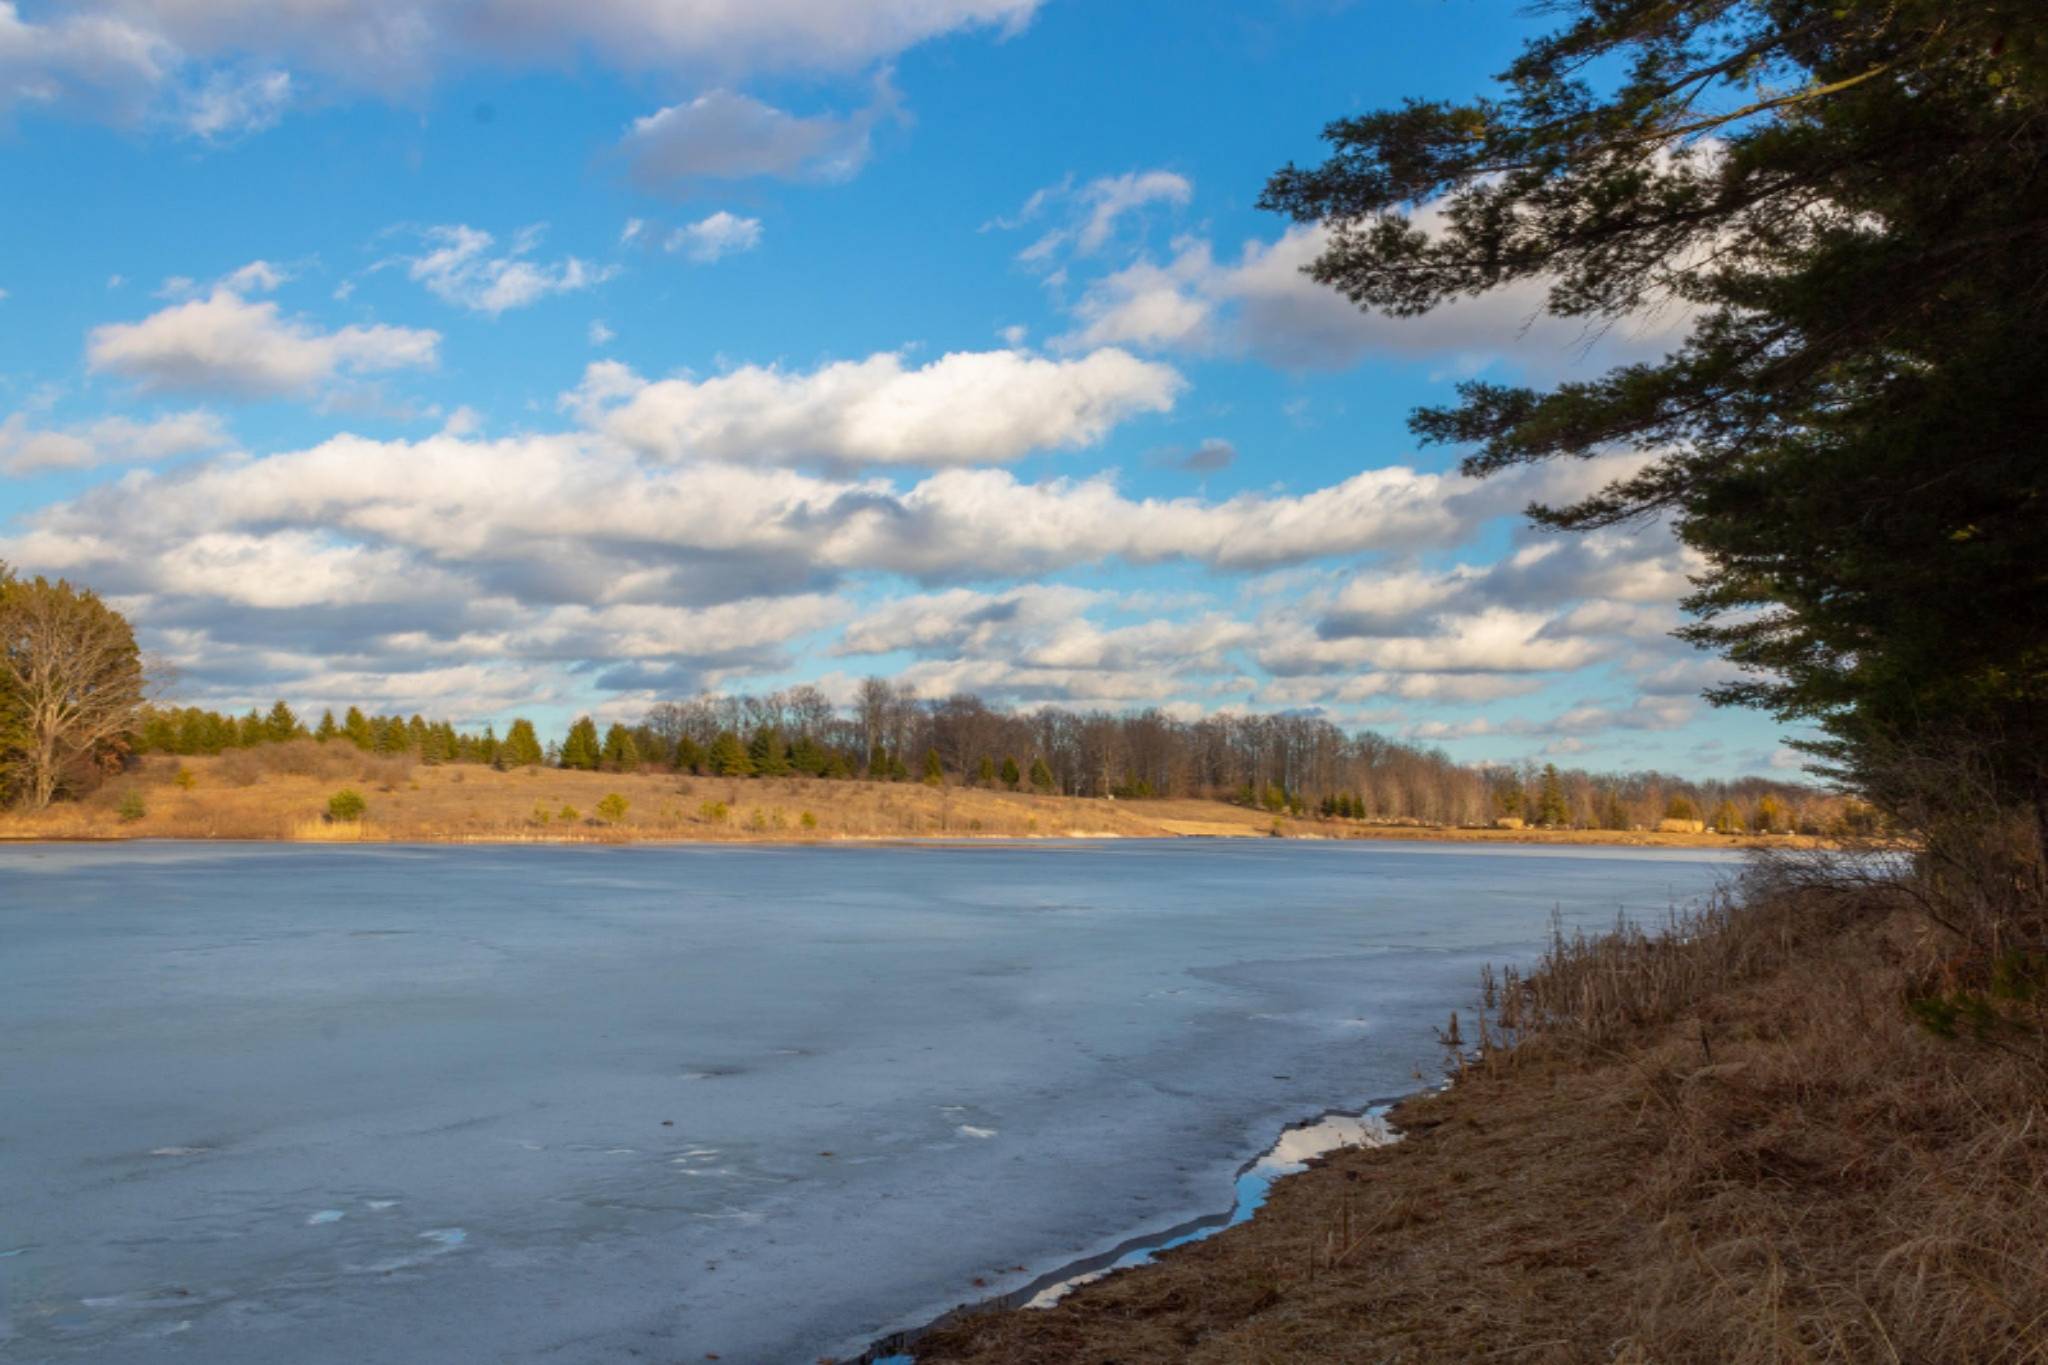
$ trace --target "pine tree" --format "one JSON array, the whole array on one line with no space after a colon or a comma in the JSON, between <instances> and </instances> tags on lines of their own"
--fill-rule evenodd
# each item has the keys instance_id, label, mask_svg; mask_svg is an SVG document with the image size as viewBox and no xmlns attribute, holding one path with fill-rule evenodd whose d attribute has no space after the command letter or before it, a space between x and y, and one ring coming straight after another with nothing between
<instances>
[{"instance_id":1,"label":"pine tree","mask_svg":"<svg viewBox=\"0 0 2048 1365\"><path fill-rule=\"evenodd\" d=\"M501 766L502 758L502 747L495 735L493 726L487 723L482 734L476 742L477 761L495 767Z\"/></svg>"},{"instance_id":2,"label":"pine tree","mask_svg":"<svg viewBox=\"0 0 2048 1365\"><path fill-rule=\"evenodd\" d=\"M1308 275L1374 312L1409 318L1495 291L1528 290L1587 335L1676 301L1688 316L1682 345L1544 390L1475 379L1460 385L1460 403L1415 414L1422 439L1461 447L1468 476L1633 450L1646 461L1570 504L1532 509L1550 527L1591 531L1663 517L1698 558L1684 639L1723 650L1742 673L1708 697L1818 724L1828 738L1792 741L1879 802L1949 827L2001 805L2048 836L2048 652L2041 647L2042 565L2048 562L2042 395L2048 392L2048 276L2042 272L2043 166L2048 164L2048 61L2039 0L1562 0L1484 99L1415 99L1327 124L1328 163L1275 174L1261 203L1326 230Z\"/></svg>"},{"instance_id":3,"label":"pine tree","mask_svg":"<svg viewBox=\"0 0 2048 1365\"><path fill-rule=\"evenodd\" d=\"M929 748L925 758L924 780L927 785L936 786L942 785L944 780L943 762L937 748Z\"/></svg>"},{"instance_id":4,"label":"pine tree","mask_svg":"<svg viewBox=\"0 0 2048 1365\"><path fill-rule=\"evenodd\" d=\"M1020 786L1022 779L1022 774L1016 759L1012 756L1006 756L1002 763L1000 772L1001 780L1007 788L1014 791Z\"/></svg>"},{"instance_id":5,"label":"pine tree","mask_svg":"<svg viewBox=\"0 0 2048 1365\"><path fill-rule=\"evenodd\" d=\"M299 720L286 702L280 698L274 705L265 720L266 736L274 742L284 742L296 737L300 732Z\"/></svg>"},{"instance_id":6,"label":"pine tree","mask_svg":"<svg viewBox=\"0 0 2048 1365\"><path fill-rule=\"evenodd\" d=\"M352 706L347 709L342 728L348 740L360 749L367 751L373 748L374 737L369 720L357 707Z\"/></svg>"},{"instance_id":7,"label":"pine tree","mask_svg":"<svg viewBox=\"0 0 2048 1365\"><path fill-rule=\"evenodd\" d=\"M706 758L704 750L690 736L682 736L677 743L674 759L674 765L678 770L699 773L705 770Z\"/></svg>"},{"instance_id":8,"label":"pine tree","mask_svg":"<svg viewBox=\"0 0 2048 1365\"><path fill-rule=\"evenodd\" d=\"M772 726L764 726L757 730L749 746L748 756L757 775L763 777L778 777L788 775L790 768L785 744L779 729Z\"/></svg>"},{"instance_id":9,"label":"pine tree","mask_svg":"<svg viewBox=\"0 0 2048 1365\"><path fill-rule=\"evenodd\" d=\"M1538 823L1545 826L1562 826L1569 823L1569 813L1560 777L1554 764L1546 764L1543 770L1538 805Z\"/></svg>"},{"instance_id":10,"label":"pine tree","mask_svg":"<svg viewBox=\"0 0 2048 1365\"><path fill-rule=\"evenodd\" d=\"M331 708L323 710L320 722L314 733L314 739L324 744L336 738L341 732L335 721Z\"/></svg>"},{"instance_id":11,"label":"pine tree","mask_svg":"<svg viewBox=\"0 0 2048 1365\"><path fill-rule=\"evenodd\" d=\"M411 744L411 736L405 722L396 717L378 719L372 724L379 728L375 740L375 751L381 754L399 754L409 751Z\"/></svg>"},{"instance_id":12,"label":"pine tree","mask_svg":"<svg viewBox=\"0 0 2048 1365\"><path fill-rule=\"evenodd\" d=\"M754 771L752 762L745 748L732 731L722 731L715 737L707 756L707 765L713 775L728 777L749 777Z\"/></svg>"},{"instance_id":13,"label":"pine tree","mask_svg":"<svg viewBox=\"0 0 2048 1365\"><path fill-rule=\"evenodd\" d=\"M1033 760L1030 772L1030 780L1033 788L1042 793L1050 793L1054 786L1054 778L1049 768L1042 757L1038 757Z\"/></svg>"},{"instance_id":14,"label":"pine tree","mask_svg":"<svg viewBox=\"0 0 2048 1365\"><path fill-rule=\"evenodd\" d=\"M515 717L502 744L494 742L495 759L507 767L533 767L542 764L544 755L534 727L528 719Z\"/></svg>"},{"instance_id":15,"label":"pine tree","mask_svg":"<svg viewBox=\"0 0 2048 1365\"><path fill-rule=\"evenodd\" d=\"M235 743L238 747L249 748L265 742L269 737L262 716L253 709L240 719L237 725Z\"/></svg>"},{"instance_id":16,"label":"pine tree","mask_svg":"<svg viewBox=\"0 0 2048 1365\"><path fill-rule=\"evenodd\" d=\"M640 764L640 756L638 746L632 734L623 724L614 722L606 732L601 753L603 765L608 770L616 772L629 772L637 770Z\"/></svg>"},{"instance_id":17,"label":"pine tree","mask_svg":"<svg viewBox=\"0 0 2048 1365\"><path fill-rule=\"evenodd\" d=\"M601 758L599 737L593 720L587 715L577 719L570 728L562 746L560 763L563 768L590 771L598 769Z\"/></svg>"},{"instance_id":18,"label":"pine tree","mask_svg":"<svg viewBox=\"0 0 2048 1365\"><path fill-rule=\"evenodd\" d=\"M177 736L176 727L170 713L152 708L146 715L142 729L139 746L143 752L170 753L175 751Z\"/></svg>"},{"instance_id":19,"label":"pine tree","mask_svg":"<svg viewBox=\"0 0 2048 1365\"><path fill-rule=\"evenodd\" d=\"M977 770L977 778L980 785L991 788L995 785L997 778L997 772L993 757L985 756L980 759Z\"/></svg>"}]
</instances>

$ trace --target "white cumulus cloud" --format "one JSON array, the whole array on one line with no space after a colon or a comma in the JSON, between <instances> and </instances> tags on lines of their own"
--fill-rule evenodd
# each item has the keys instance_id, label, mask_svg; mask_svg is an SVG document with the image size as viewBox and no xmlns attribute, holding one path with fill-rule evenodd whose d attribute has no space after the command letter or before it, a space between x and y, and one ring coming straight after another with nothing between
<instances>
[{"instance_id":1,"label":"white cumulus cloud","mask_svg":"<svg viewBox=\"0 0 2048 1365\"><path fill-rule=\"evenodd\" d=\"M1185 383L1173 368L1109 349L1070 359L1053 359L1013 350L953 353L914 369L896 352L828 364L805 374L754 365L702 380L679 378L646 382L617 365L593 365L573 400L587 419L633 449L671 461L699 459L848 466L945 466L1010 461L1039 450L1086 446L1128 417L1169 410Z\"/></svg>"},{"instance_id":2,"label":"white cumulus cloud","mask_svg":"<svg viewBox=\"0 0 2048 1365\"><path fill-rule=\"evenodd\" d=\"M502 253L492 254L497 241L490 233L464 225L445 225L425 229L428 251L405 260L408 276L448 303L493 316L531 305L550 295L577 292L602 283L616 274L616 267L594 265L571 255L552 265L530 259L546 231L539 224L516 232Z\"/></svg>"},{"instance_id":3,"label":"white cumulus cloud","mask_svg":"<svg viewBox=\"0 0 2048 1365\"><path fill-rule=\"evenodd\" d=\"M91 369L134 379L144 390L216 393L246 397L304 396L338 377L435 366L440 337L435 331L387 325L353 325L327 332L311 321L282 315L277 302L250 300L224 282L206 296L174 304L136 322L105 324L91 331L86 355Z\"/></svg>"},{"instance_id":4,"label":"white cumulus cloud","mask_svg":"<svg viewBox=\"0 0 2048 1365\"><path fill-rule=\"evenodd\" d=\"M759 219L737 216L722 209L698 221L673 230L664 242L664 250L685 255L691 261L702 264L714 263L726 256L753 250L761 241L762 225Z\"/></svg>"},{"instance_id":5,"label":"white cumulus cloud","mask_svg":"<svg viewBox=\"0 0 2048 1365\"><path fill-rule=\"evenodd\" d=\"M901 114L897 93L884 78L871 105L847 115L795 115L738 91L715 90L636 119L619 145L635 185L648 190L678 189L699 181L768 177L842 182L856 175L870 158L876 126Z\"/></svg>"},{"instance_id":6,"label":"white cumulus cloud","mask_svg":"<svg viewBox=\"0 0 2048 1365\"><path fill-rule=\"evenodd\" d=\"M146 463L198 452L223 449L231 440L217 415L203 410L190 410L145 421L110 416L90 423L58 428L31 426L26 415L18 412L0 422L0 470L19 476L50 469L81 469L113 464Z\"/></svg>"}]
</instances>

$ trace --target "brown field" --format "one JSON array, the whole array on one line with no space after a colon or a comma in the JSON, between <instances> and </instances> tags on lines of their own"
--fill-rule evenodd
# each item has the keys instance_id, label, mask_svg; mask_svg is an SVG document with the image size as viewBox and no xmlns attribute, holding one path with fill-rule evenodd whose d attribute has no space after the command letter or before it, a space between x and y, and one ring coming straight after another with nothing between
<instances>
[{"instance_id":1,"label":"brown field","mask_svg":"<svg viewBox=\"0 0 2048 1365\"><path fill-rule=\"evenodd\" d=\"M1049 796L964 786L787 779L727 779L660 773L589 773L536 767L501 772L476 765L429 766L308 741L201 758L151 757L82 801L61 803L40 814L0 813L0 839L108 839L145 838L418 841L760 841L1004 837L1274 837L1412 839L1521 843L1620 844L1724 848L1793 839L1587 830L1495 830L1281 817L1217 801L1190 799L1120 801ZM368 811L359 825L324 821L328 797L345 787L362 794ZM599 817L598 804L611 793L626 800L625 814L615 821ZM142 801L142 817L124 821L120 805L133 793Z\"/></svg>"},{"instance_id":2,"label":"brown field","mask_svg":"<svg viewBox=\"0 0 2048 1365\"><path fill-rule=\"evenodd\" d=\"M1635 937L1564 946L1540 990L1566 1025L1487 1052L1449 1091L1401 1104L1393 1116L1407 1137L1393 1147L1342 1152L1283 1182L1251 1222L1081 1289L1050 1310L969 1314L917 1341L918 1365L1179 1365L1325 1365L1330 1362L2048 1362L2048 1095L2041 1054L1939 1039L1910 1023L1902 1000L1947 951L1925 920L1873 896L1795 894L1711 913L1663 942Z\"/></svg>"}]
</instances>

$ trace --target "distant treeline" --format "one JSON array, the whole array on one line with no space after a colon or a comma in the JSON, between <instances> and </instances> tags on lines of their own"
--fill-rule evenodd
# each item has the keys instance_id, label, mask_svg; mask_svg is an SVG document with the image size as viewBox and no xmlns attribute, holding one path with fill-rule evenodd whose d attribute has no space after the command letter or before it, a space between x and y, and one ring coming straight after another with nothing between
<instances>
[{"instance_id":1,"label":"distant treeline","mask_svg":"<svg viewBox=\"0 0 2048 1365\"><path fill-rule=\"evenodd\" d=\"M1700 820L1722 830L1838 832L1868 823L1863 807L1814 788L1762 779L1691 781L1655 772L1608 774L1533 765L1483 767L1458 763L1442 750L1405 744L1371 732L1347 733L1324 719L1298 715L1230 715L1183 721L1154 710L1123 714L1050 708L1019 713L962 693L933 701L875 677L842 709L811 685L765 694L717 695L654 705L637 725L614 723L602 730L586 716L559 738L543 741L530 721L515 718L504 734L412 717L325 712L310 726L284 702L236 718L197 708L145 708L136 745L141 752L196 755L306 738L427 762L626 771L654 768L731 778L806 776L824 779L950 783L1089 797L1211 797L1304 816L1467 825L1519 818L1528 824L1619 829L1656 826L1663 819Z\"/></svg>"}]
</instances>

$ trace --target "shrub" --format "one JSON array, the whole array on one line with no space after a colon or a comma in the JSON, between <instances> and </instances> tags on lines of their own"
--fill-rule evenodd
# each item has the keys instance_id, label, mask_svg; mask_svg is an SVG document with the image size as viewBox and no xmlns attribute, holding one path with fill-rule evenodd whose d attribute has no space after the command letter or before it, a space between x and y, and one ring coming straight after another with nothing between
<instances>
[{"instance_id":1,"label":"shrub","mask_svg":"<svg viewBox=\"0 0 2048 1365\"><path fill-rule=\"evenodd\" d=\"M607 822L615 824L623 820L629 807L628 800L618 793L609 793L598 802L596 809L598 816Z\"/></svg>"},{"instance_id":2,"label":"shrub","mask_svg":"<svg viewBox=\"0 0 2048 1365\"><path fill-rule=\"evenodd\" d=\"M815 815L807 810L802 812L800 819L800 824L804 829L811 830L817 828L817 821Z\"/></svg>"},{"instance_id":3,"label":"shrub","mask_svg":"<svg viewBox=\"0 0 2048 1365\"><path fill-rule=\"evenodd\" d=\"M581 818L580 813L574 806L565 803L558 813L558 818L565 822L574 822Z\"/></svg>"},{"instance_id":4,"label":"shrub","mask_svg":"<svg viewBox=\"0 0 2048 1365\"><path fill-rule=\"evenodd\" d=\"M139 790L131 788L123 794L117 807L117 813L120 820L125 823L131 823L143 819L146 814L146 809L143 797Z\"/></svg>"},{"instance_id":5,"label":"shrub","mask_svg":"<svg viewBox=\"0 0 2048 1365\"><path fill-rule=\"evenodd\" d=\"M547 825L552 818L552 813L545 803L537 802L532 812L531 819L533 823L543 826Z\"/></svg>"},{"instance_id":6,"label":"shrub","mask_svg":"<svg viewBox=\"0 0 2048 1365\"><path fill-rule=\"evenodd\" d=\"M351 788L345 788L330 796L327 805L327 815L330 821L348 823L359 822L366 814L367 805L361 794Z\"/></svg>"},{"instance_id":7,"label":"shrub","mask_svg":"<svg viewBox=\"0 0 2048 1365\"><path fill-rule=\"evenodd\" d=\"M349 780L391 791L410 778L416 761L410 753L372 754L350 745L323 745L312 739L298 739L287 742L262 744L249 748L229 750L220 757L214 770L224 785L244 788L272 776L305 776L324 781Z\"/></svg>"},{"instance_id":8,"label":"shrub","mask_svg":"<svg viewBox=\"0 0 2048 1365\"><path fill-rule=\"evenodd\" d=\"M698 811L699 817L713 824L724 824L729 816L729 808L725 802L713 800L702 803Z\"/></svg>"},{"instance_id":9,"label":"shrub","mask_svg":"<svg viewBox=\"0 0 2048 1365\"><path fill-rule=\"evenodd\" d=\"M197 784L196 774L181 764L174 773L172 781L180 790L191 791Z\"/></svg>"}]
</instances>

